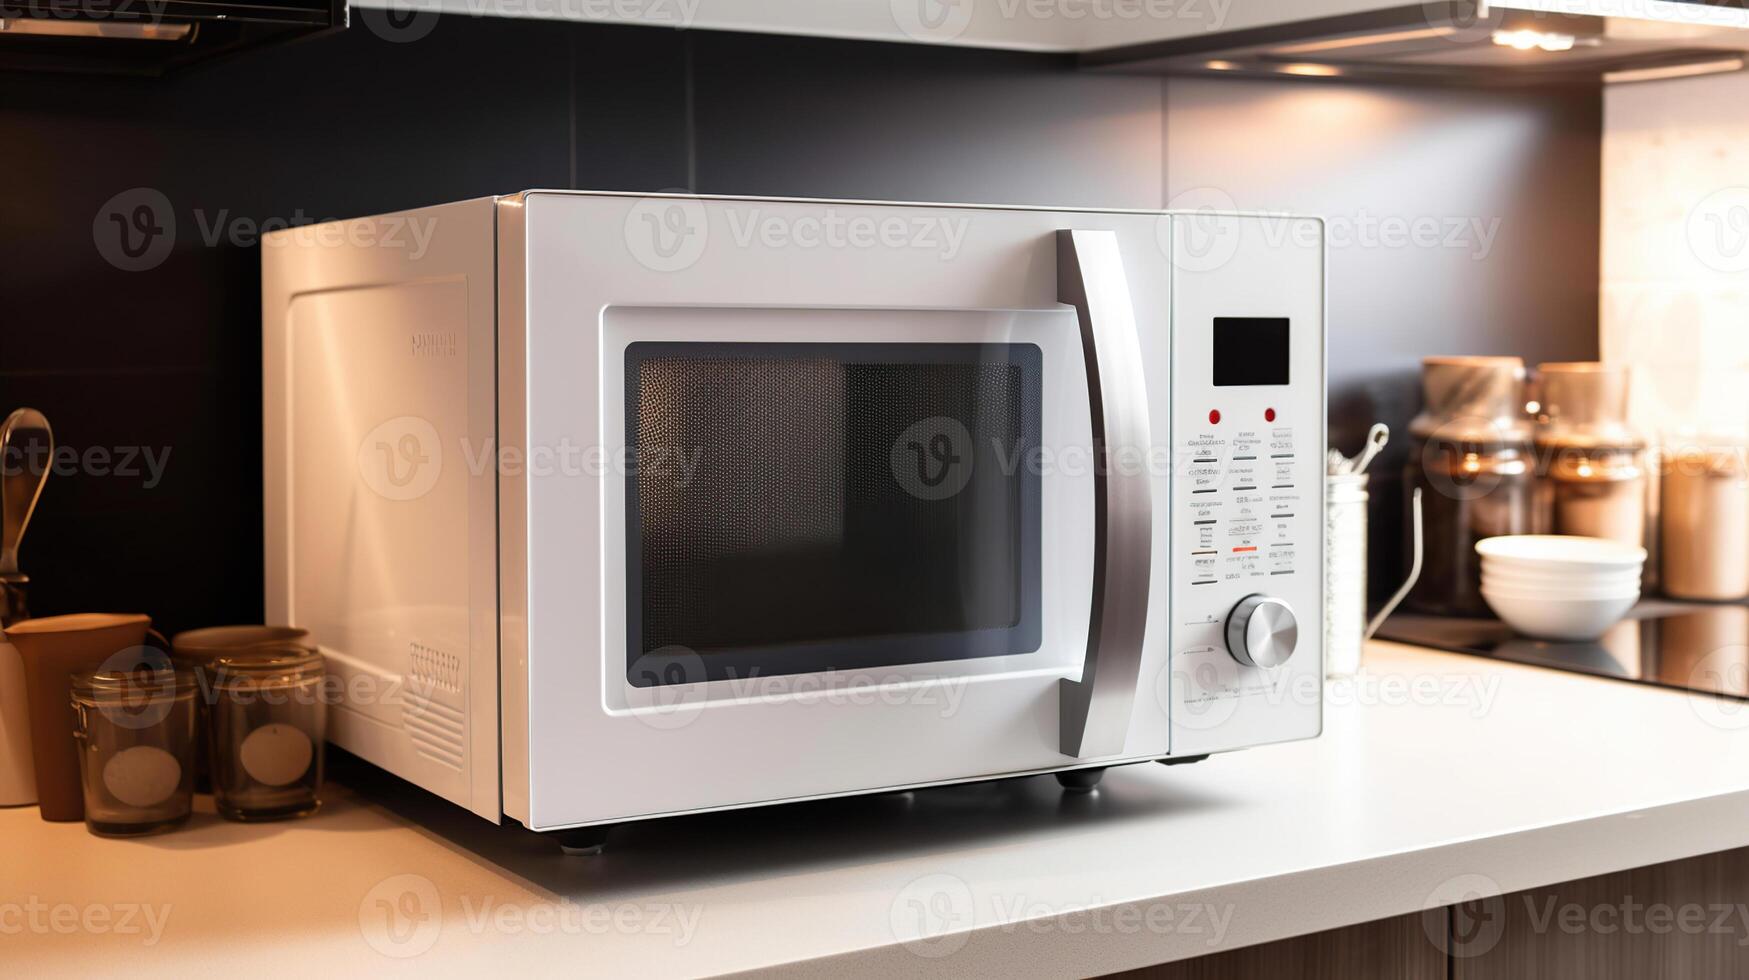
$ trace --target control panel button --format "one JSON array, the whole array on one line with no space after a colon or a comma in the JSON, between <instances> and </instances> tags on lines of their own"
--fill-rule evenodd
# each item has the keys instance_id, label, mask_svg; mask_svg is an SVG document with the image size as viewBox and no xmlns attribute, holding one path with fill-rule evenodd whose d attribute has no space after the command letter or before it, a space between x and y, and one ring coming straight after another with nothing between
<instances>
[{"instance_id":1,"label":"control panel button","mask_svg":"<svg viewBox=\"0 0 1749 980\"><path fill-rule=\"evenodd\" d=\"M1276 667L1286 662L1296 650L1298 635L1297 619L1290 605L1281 599L1254 593L1241 600L1229 614L1226 626L1226 640L1229 653L1241 664L1260 667Z\"/></svg>"}]
</instances>

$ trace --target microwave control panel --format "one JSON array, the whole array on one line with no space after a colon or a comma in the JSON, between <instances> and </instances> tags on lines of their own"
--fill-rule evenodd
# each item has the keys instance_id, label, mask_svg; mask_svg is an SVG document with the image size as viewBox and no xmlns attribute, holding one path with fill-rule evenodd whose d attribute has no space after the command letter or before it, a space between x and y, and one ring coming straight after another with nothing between
<instances>
[{"instance_id":1,"label":"microwave control panel","mask_svg":"<svg viewBox=\"0 0 1749 980\"><path fill-rule=\"evenodd\" d=\"M1170 692L1174 756L1314 736L1321 725L1325 416L1323 226L1318 219L1195 213L1173 215L1171 440L1174 469L1170 515Z\"/></svg>"}]
</instances>

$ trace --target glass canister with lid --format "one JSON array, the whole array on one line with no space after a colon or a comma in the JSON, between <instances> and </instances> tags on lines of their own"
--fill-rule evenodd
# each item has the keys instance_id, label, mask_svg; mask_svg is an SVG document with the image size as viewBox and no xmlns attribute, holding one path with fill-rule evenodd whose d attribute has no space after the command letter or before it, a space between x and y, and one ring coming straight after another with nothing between
<instances>
[{"instance_id":1,"label":"glass canister with lid","mask_svg":"<svg viewBox=\"0 0 1749 980\"><path fill-rule=\"evenodd\" d=\"M70 680L71 702L75 718L73 737L79 751L85 822L91 833L102 836L139 836L168 830L185 822L192 810L196 685L193 676L167 669L104 670L75 673Z\"/></svg>"},{"instance_id":2,"label":"glass canister with lid","mask_svg":"<svg viewBox=\"0 0 1749 980\"><path fill-rule=\"evenodd\" d=\"M1405 514L1417 488L1423 491L1424 533L1424 565L1406 604L1417 611L1449 615L1489 616L1490 612L1480 593L1480 566L1474 547L1482 538L1533 531L1535 473L1532 464L1532 421L1525 413L1525 370L1521 358L1498 356L1442 356L1423 359L1423 411L1410 422L1411 446L1405 469ZM1414 553L1409 541L1404 555Z\"/></svg>"},{"instance_id":3,"label":"glass canister with lid","mask_svg":"<svg viewBox=\"0 0 1749 980\"><path fill-rule=\"evenodd\" d=\"M217 657L211 663L212 691L210 746L210 770L215 806L221 816L238 821L263 821L305 816L320 808L326 716L325 664L321 654L299 643L258 646Z\"/></svg>"},{"instance_id":4,"label":"glass canister with lid","mask_svg":"<svg viewBox=\"0 0 1749 980\"><path fill-rule=\"evenodd\" d=\"M1646 440L1627 423L1629 372L1626 366L1586 362L1540 364L1541 405L1535 443L1540 480L1537 498L1539 527L1551 533L1606 538L1637 546L1647 544L1648 476L1644 460Z\"/></svg>"},{"instance_id":5,"label":"glass canister with lid","mask_svg":"<svg viewBox=\"0 0 1749 980\"><path fill-rule=\"evenodd\" d=\"M1737 600L1749 595L1749 468L1745 464L1749 446L1738 437L1704 438L1666 438L1662 453L1661 528L1661 578L1663 593L1674 598L1719 601Z\"/></svg>"}]
</instances>

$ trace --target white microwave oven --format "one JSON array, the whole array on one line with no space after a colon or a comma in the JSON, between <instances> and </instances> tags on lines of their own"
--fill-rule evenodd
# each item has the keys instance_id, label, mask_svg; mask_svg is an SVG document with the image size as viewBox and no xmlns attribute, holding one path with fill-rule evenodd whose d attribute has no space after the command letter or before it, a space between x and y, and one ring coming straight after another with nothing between
<instances>
[{"instance_id":1,"label":"white microwave oven","mask_svg":"<svg viewBox=\"0 0 1749 980\"><path fill-rule=\"evenodd\" d=\"M262 246L266 613L269 619L310 628L336 677L330 741L494 822L506 817L582 846L619 821L1050 772L1083 789L1112 764L1186 760L1320 732L1325 407L1324 226L1304 217L533 191L273 233Z\"/></svg>"}]
</instances>

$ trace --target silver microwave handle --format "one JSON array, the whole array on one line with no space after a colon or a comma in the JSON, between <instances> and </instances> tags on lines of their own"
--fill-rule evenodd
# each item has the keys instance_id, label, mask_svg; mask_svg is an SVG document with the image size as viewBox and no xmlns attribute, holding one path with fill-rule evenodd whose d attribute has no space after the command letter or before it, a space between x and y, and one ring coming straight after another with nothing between
<instances>
[{"instance_id":1,"label":"silver microwave handle","mask_svg":"<svg viewBox=\"0 0 1749 980\"><path fill-rule=\"evenodd\" d=\"M1057 235L1058 300L1077 309L1089 392L1095 460L1095 544L1091 618L1081 679L1060 681L1060 752L1076 759L1121 754L1138 690L1150 585L1152 512L1150 477L1145 463L1151 443L1149 406L1137 327L1117 237L1109 230L1058 230ZM1114 456L1125 449L1140 451L1128 454L1127 465L1114 465Z\"/></svg>"}]
</instances>

